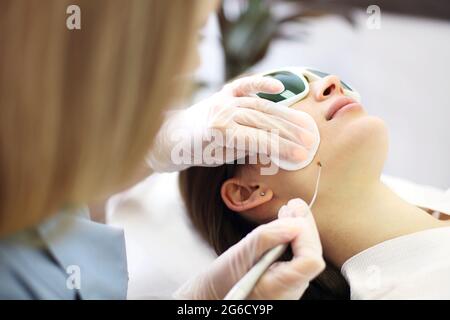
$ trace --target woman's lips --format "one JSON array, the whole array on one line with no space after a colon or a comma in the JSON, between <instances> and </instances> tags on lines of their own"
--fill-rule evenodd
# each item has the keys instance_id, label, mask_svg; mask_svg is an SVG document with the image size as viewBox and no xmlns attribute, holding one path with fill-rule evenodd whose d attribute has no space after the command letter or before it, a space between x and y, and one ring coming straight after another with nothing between
<instances>
[{"instance_id":1,"label":"woman's lips","mask_svg":"<svg viewBox=\"0 0 450 320\"><path fill-rule=\"evenodd\" d=\"M360 106L360 104L358 103L353 99L349 97L339 97L332 103L328 110L326 114L326 120L328 121L334 118L337 113L341 110L344 111L354 106Z\"/></svg>"}]
</instances>

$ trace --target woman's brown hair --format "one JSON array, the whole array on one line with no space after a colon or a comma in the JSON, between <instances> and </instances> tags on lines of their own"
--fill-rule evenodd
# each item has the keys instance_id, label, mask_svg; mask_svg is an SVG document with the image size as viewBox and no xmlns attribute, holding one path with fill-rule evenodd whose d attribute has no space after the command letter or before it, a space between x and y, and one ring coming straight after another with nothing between
<instances>
[{"instance_id":1,"label":"woman's brown hair","mask_svg":"<svg viewBox=\"0 0 450 320\"><path fill-rule=\"evenodd\" d=\"M256 224L246 219L239 214L232 211L226 206L222 200L220 193L220 189L222 185L226 180L239 174L240 167L236 164L227 164L217 167L192 167L181 172L179 178L179 183L181 194L185 204L189 216L195 228L200 234L214 249L219 256L230 247L241 240L244 236L256 227ZM302 299L349 299L349 286L338 270L328 263L326 269L314 280L311 282ZM290 259L292 256L292 252L287 252L282 259Z\"/></svg>"},{"instance_id":2,"label":"woman's brown hair","mask_svg":"<svg viewBox=\"0 0 450 320\"><path fill-rule=\"evenodd\" d=\"M1 0L0 8L0 235L4 235L36 224L65 206L79 206L109 192L130 178L151 147L152 139L161 122L161 112L180 88L173 77L184 70L194 51L199 23L200 5L211 7L208 1L162 0ZM81 11L81 29L69 30L66 26L68 5L78 5Z\"/></svg>"}]
</instances>

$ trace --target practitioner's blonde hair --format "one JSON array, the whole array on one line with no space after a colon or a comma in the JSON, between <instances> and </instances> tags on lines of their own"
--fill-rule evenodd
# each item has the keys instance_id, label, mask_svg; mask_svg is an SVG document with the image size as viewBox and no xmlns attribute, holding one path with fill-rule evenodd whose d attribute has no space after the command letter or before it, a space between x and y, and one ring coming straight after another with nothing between
<instances>
[{"instance_id":1,"label":"practitioner's blonde hair","mask_svg":"<svg viewBox=\"0 0 450 320\"><path fill-rule=\"evenodd\" d=\"M180 88L174 80L174 75L183 71L192 53L199 21L199 1L173 0L168 1L158 0L1 0L0 5L0 236L37 224L63 207L85 203L117 186L131 176L150 148L153 137L160 124L161 111ZM66 27L67 7L73 3L81 8L81 30L70 30Z\"/></svg>"}]
</instances>

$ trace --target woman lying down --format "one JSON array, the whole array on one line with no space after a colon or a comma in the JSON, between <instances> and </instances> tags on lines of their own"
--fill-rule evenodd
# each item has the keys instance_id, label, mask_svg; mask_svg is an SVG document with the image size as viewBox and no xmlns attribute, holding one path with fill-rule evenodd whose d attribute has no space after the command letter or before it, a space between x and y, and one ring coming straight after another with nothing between
<instances>
[{"instance_id":1,"label":"woman lying down","mask_svg":"<svg viewBox=\"0 0 450 320\"><path fill-rule=\"evenodd\" d=\"M222 254L259 225L277 219L280 208L293 198L300 198L308 202L312 199L318 172L317 161L322 164L320 186L312 211L320 236L326 267L309 285L301 299L450 299L450 222L438 220L425 211L402 200L379 180L388 149L387 129L383 121L366 113L360 104L354 103L349 107L338 110L331 108L332 104L341 106L352 101L345 94L345 85L336 76L326 75L313 79L305 75L309 84L309 94L290 107L308 113L317 123L321 139L320 146L311 164L298 171L279 170L276 175L261 175L261 164L228 164L217 167L192 167L180 174L180 187L190 218L197 229L218 254ZM288 251L281 259L290 259Z\"/></svg>"}]
</instances>

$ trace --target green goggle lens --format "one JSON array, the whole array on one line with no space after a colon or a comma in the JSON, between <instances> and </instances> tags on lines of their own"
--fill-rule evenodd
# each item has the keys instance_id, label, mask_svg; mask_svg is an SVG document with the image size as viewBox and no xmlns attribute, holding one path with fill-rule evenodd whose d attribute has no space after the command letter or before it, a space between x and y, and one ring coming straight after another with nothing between
<instances>
[{"instance_id":1,"label":"green goggle lens","mask_svg":"<svg viewBox=\"0 0 450 320\"><path fill-rule=\"evenodd\" d=\"M303 79L293 73L286 71L282 71L280 72L276 72L265 75L274 78L282 82L285 88L286 89L282 92L278 94L256 93L261 98L267 99L274 102L279 102L287 99L291 97L299 94L305 91L306 87Z\"/></svg>"}]
</instances>

